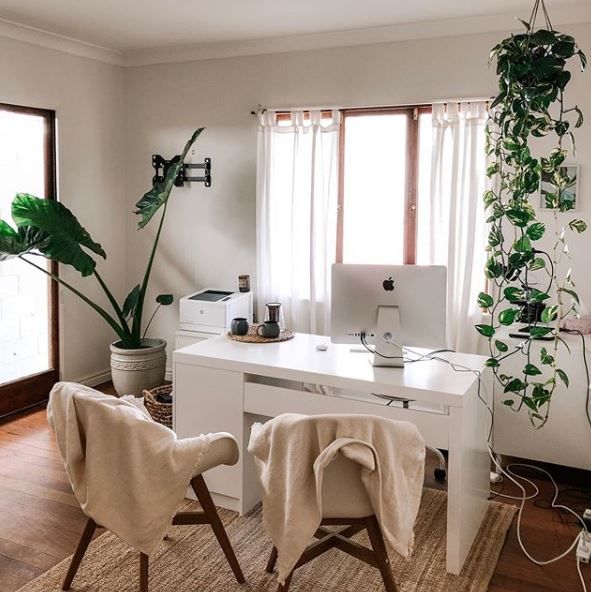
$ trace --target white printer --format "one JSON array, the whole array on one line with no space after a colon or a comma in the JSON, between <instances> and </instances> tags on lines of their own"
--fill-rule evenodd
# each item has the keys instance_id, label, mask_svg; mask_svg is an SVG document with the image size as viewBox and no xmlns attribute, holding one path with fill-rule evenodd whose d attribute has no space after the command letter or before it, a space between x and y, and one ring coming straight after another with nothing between
<instances>
[{"instance_id":1,"label":"white printer","mask_svg":"<svg viewBox=\"0 0 591 592\"><path fill-rule=\"evenodd\" d=\"M252 292L234 292L216 289L203 289L180 299L180 309L179 330L176 337L176 349L229 331L232 318L243 317L252 323L253 315L253 297Z\"/></svg>"}]
</instances>

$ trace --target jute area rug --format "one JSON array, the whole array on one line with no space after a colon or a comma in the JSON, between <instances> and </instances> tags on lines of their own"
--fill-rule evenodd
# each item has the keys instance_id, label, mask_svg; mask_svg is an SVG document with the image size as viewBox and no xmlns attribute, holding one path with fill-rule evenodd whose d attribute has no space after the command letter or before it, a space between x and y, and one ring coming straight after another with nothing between
<instances>
[{"instance_id":1,"label":"jute area rug","mask_svg":"<svg viewBox=\"0 0 591 592\"><path fill-rule=\"evenodd\" d=\"M173 526L160 551L150 559L150 592L275 592L277 585L275 576L265 572L265 566L272 546L261 528L260 508L245 518L226 510L219 510L248 583L241 586L236 583L223 555L209 526ZM416 541L414 555L407 562L392 551L392 570L400 592L486 592L515 511L514 507L492 501L480 532L460 576L447 575L445 568L446 507L447 496L445 492L425 488L415 531ZM139 564L138 553L107 531L91 544L71 588L72 592L137 592L139 584ZM383 592L383 585L378 571L337 550L333 549L295 572L290 592ZM18 592L57 592L69 564L69 558L22 588ZM368 545L365 533L359 533L354 540ZM197 502L186 502L187 509L197 508Z\"/></svg>"}]
</instances>

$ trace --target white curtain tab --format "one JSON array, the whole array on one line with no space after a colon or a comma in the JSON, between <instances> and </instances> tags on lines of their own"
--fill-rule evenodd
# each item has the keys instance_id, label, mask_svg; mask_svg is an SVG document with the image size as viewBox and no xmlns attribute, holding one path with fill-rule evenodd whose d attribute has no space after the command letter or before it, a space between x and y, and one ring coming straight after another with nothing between
<instances>
[{"instance_id":1,"label":"white curtain tab","mask_svg":"<svg viewBox=\"0 0 591 592\"><path fill-rule=\"evenodd\" d=\"M433 105L432 131L431 189L427 203L420 203L419 215L429 229L428 237L418 243L418 263L447 265L448 272L447 299L448 303L447 320L448 347L462 352L477 352L478 338L473 325L480 322L481 312L477 305L477 294L486 287L483 271L485 263L486 224L482 196L488 184L486 175L485 132L487 117L487 102L437 104Z\"/></svg>"},{"instance_id":2,"label":"white curtain tab","mask_svg":"<svg viewBox=\"0 0 591 592\"><path fill-rule=\"evenodd\" d=\"M302 332L330 334L330 269L335 257L336 247L336 223L338 192L338 163L339 117L338 110L333 111L330 118L323 118L320 110L304 111L295 109L290 115L290 120L278 121L276 113L267 111L259 116L257 168L257 307L259 320L263 318L265 302L282 301L285 323L289 328Z\"/></svg>"}]
</instances>

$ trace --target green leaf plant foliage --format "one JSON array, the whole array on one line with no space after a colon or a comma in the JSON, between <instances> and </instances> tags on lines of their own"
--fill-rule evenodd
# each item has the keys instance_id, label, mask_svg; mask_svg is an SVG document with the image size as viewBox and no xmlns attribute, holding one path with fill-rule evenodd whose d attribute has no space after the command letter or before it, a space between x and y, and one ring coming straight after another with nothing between
<instances>
[{"instance_id":1,"label":"green leaf plant foliage","mask_svg":"<svg viewBox=\"0 0 591 592\"><path fill-rule=\"evenodd\" d=\"M552 27L542 0L537 0L529 22L522 21L526 31L504 39L491 51L491 62L495 61L499 80L499 92L491 105L487 130L487 153L490 159L487 173L493 188L483 194L489 228L485 273L489 288L478 296L478 305L490 315L490 324L478 324L475 329L488 340L490 357L487 362L504 392L504 404L516 411L525 410L535 428L542 427L548 420L551 402L559 384L569 385L568 375L559 367L558 350L560 341L559 325L567 315L577 313L578 297L569 271L562 277L558 272L562 259L569 257L566 239L568 232L584 232L588 225L578 218L563 225L559 215L573 208L573 203L564 196L572 182L563 166L570 150L575 151L574 130L583 124L583 115L578 106L568 106L565 93L571 77L568 67L575 61L584 69L588 61L573 37L557 32ZM545 307L540 321L530 320L530 337L514 348L503 342L498 330L517 321L523 308L531 306ZM545 204L553 210L552 250L548 253L535 246L548 232L546 225L537 219L531 200L540 194L542 175L551 181L544 191ZM504 361L514 355L523 356L523 369L517 377L503 373ZM541 158L534 156L534 142L541 137L554 138L556 146ZM550 337L538 360L532 348L532 339ZM541 7L546 18L546 28L535 28L536 17Z\"/></svg>"},{"instance_id":2,"label":"green leaf plant foliage","mask_svg":"<svg viewBox=\"0 0 591 592\"><path fill-rule=\"evenodd\" d=\"M38 269L76 295L97 312L110 326L119 338L120 346L127 349L138 349L159 307L171 305L174 297L170 294L160 294L156 299L157 306L142 334L142 318L148 285L164 221L168 202L176 178L190 149L204 128L198 128L186 143L179 159L168 171L163 181L154 185L137 204L135 213L140 217L138 228L144 228L161 208L162 213L142 281L134 287L121 306L97 270L97 256L105 260L107 256L101 245L94 240L72 212L62 204L54 200L43 199L24 193L18 193L11 204L12 223L0 219L0 261L17 258ZM83 277L93 276L103 291L110 307L105 307L93 301L79 290L37 262L40 257L73 267Z\"/></svg>"}]
</instances>

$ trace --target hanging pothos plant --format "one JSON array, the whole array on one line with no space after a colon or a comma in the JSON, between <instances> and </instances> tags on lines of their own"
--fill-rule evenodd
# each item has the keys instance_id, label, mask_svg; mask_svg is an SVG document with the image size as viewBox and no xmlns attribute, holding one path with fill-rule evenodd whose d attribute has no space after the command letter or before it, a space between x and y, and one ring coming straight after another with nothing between
<instances>
[{"instance_id":1,"label":"hanging pothos plant","mask_svg":"<svg viewBox=\"0 0 591 592\"><path fill-rule=\"evenodd\" d=\"M562 259L569 256L566 239L568 232L584 232L588 226L582 220L572 219L564 225L560 214L574 208L569 190L576 180L568 175L564 165L570 150L575 151L574 129L583 125L583 115L578 106L569 106L565 99L565 91L571 78L567 65L575 58L584 71L587 60L574 38L553 29L542 0L537 0L529 22L522 21L526 31L501 41L491 52L491 62L496 60L500 94L492 102L487 130L487 150L491 161L487 172L493 187L483 195L490 229L488 238L486 272L489 289L478 296L478 305L490 314L490 323L476 325L477 331L488 339L490 354L487 364L492 369L504 392L504 403L516 411L526 409L533 424L540 428L548 420L551 401L559 383L569 386L569 377L559 365L560 324L566 316L576 313L579 302L570 271L561 276L558 270ZM546 225L538 220L530 199L541 190L546 208L553 210L554 224L552 246L548 252L535 246L547 233ZM519 320L527 322L529 336L516 347L505 342L499 329ZM541 158L534 157L531 144L534 138L556 137L556 147ZM504 373L504 360L515 355L523 355L523 371L515 377ZM534 355L532 340L548 339L548 345ZM535 22L541 7L547 27L536 29Z\"/></svg>"}]
</instances>

